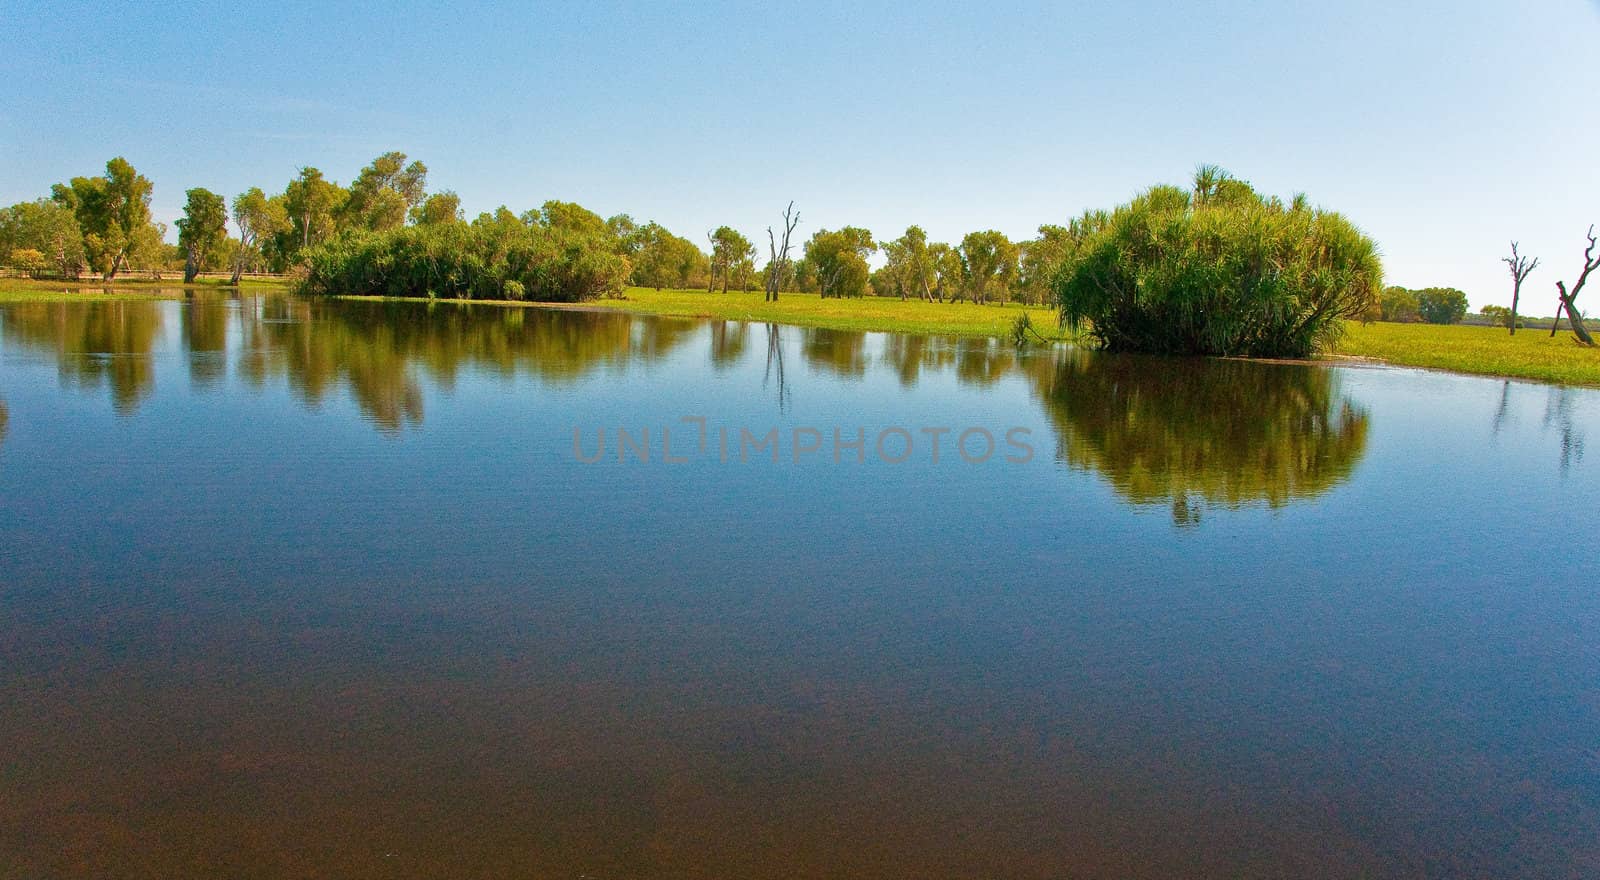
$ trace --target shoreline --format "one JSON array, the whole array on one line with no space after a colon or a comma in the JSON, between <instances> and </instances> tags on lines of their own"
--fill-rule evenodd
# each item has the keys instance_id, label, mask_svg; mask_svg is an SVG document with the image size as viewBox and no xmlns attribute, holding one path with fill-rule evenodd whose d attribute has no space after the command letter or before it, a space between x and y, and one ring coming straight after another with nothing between
<instances>
[{"instance_id":1,"label":"shoreline","mask_svg":"<svg viewBox=\"0 0 1600 880\"><path fill-rule=\"evenodd\" d=\"M778 324L829 330L1008 340L1014 320L1026 312L1037 328L1054 326L1052 310L1042 306L901 300L892 298L826 299L810 293L784 293L776 303L766 302L761 292L684 290L629 288L624 297L580 302L549 302L357 295L332 297L339 300L511 307ZM1578 387L1600 388L1600 350L1581 347L1565 335L1527 329L1513 337L1495 326L1370 323L1351 323L1337 350L1306 359L1247 359L1265 363L1319 364L1352 367L1394 367ZM244 279L236 286L216 278L201 278L196 284L141 278L103 282L44 281L28 279L0 279L0 303L179 299L196 291L235 292L287 290L288 279ZM1075 344L1077 339L1066 334L1047 339L1052 344Z\"/></svg>"}]
</instances>

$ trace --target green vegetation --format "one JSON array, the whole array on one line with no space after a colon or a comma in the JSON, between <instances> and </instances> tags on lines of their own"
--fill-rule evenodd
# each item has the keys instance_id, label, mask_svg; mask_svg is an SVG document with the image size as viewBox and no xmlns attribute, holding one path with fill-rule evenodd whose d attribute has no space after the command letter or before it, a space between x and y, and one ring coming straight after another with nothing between
<instances>
[{"instance_id":1,"label":"green vegetation","mask_svg":"<svg viewBox=\"0 0 1600 880\"><path fill-rule=\"evenodd\" d=\"M1382 272L1375 244L1341 215L1311 208L1303 195L1288 204L1258 195L1248 184L1208 165L1197 172L1192 193L1172 186L1156 186L1113 212L1088 213L1069 228L1072 241L1054 285L1063 323L1072 329L1085 328L1102 347L1113 350L1265 357L1307 357L1337 340L1346 320L1360 317L1379 296Z\"/></svg>"},{"instance_id":2,"label":"green vegetation","mask_svg":"<svg viewBox=\"0 0 1600 880\"><path fill-rule=\"evenodd\" d=\"M309 251L303 289L311 294L398 297L422 295L443 298L576 302L622 292L630 269L602 218L574 204L551 201L539 211L517 218L504 209L494 216L484 215L471 224L455 222L396 227L376 233L345 233Z\"/></svg>"},{"instance_id":3,"label":"green vegetation","mask_svg":"<svg viewBox=\"0 0 1600 880\"><path fill-rule=\"evenodd\" d=\"M179 232L178 245L185 255L184 279L186 283L193 281L201 271L214 268L213 261L227 236L225 226L228 215L223 197L203 188L194 188L187 191L184 217L176 221Z\"/></svg>"},{"instance_id":4,"label":"green vegetation","mask_svg":"<svg viewBox=\"0 0 1600 880\"><path fill-rule=\"evenodd\" d=\"M1392 286L1385 288L1379 299L1378 313L1375 319L1390 322L1410 322L1419 320L1419 303L1416 293L1403 287Z\"/></svg>"},{"instance_id":5,"label":"green vegetation","mask_svg":"<svg viewBox=\"0 0 1600 880\"><path fill-rule=\"evenodd\" d=\"M1468 301L1464 292L1453 288L1427 288L1415 292L1418 305L1418 313L1423 320L1435 324L1458 324L1468 311Z\"/></svg>"},{"instance_id":6,"label":"green vegetation","mask_svg":"<svg viewBox=\"0 0 1600 880\"><path fill-rule=\"evenodd\" d=\"M289 282L282 278L244 278L236 285L226 276L200 277L189 283L180 283L175 280L122 276L110 282L88 282L36 279L0 278L0 302L42 302L144 300L182 298L196 291L217 291L237 287L243 290L285 290Z\"/></svg>"},{"instance_id":7,"label":"green vegetation","mask_svg":"<svg viewBox=\"0 0 1600 880\"><path fill-rule=\"evenodd\" d=\"M1577 343L1567 332L1554 337L1540 331L1509 335L1500 328L1477 326L1375 323L1367 325L1352 324L1338 347L1339 354L1383 360L1394 364L1574 384L1600 386L1600 350Z\"/></svg>"}]
</instances>

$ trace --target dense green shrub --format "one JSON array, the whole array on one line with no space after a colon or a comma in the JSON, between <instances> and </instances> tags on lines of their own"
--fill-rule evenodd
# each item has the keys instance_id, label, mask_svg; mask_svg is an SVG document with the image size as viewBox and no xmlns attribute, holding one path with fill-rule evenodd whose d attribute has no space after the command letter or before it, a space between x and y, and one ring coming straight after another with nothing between
<instances>
[{"instance_id":1,"label":"dense green shrub","mask_svg":"<svg viewBox=\"0 0 1600 880\"><path fill-rule=\"evenodd\" d=\"M304 288L308 293L328 295L431 296L468 299L518 299L573 303L621 291L631 267L603 231L548 221L537 211L520 219L503 210L498 215L484 215L471 224L456 222L408 226L380 232L346 232L307 252Z\"/></svg>"},{"instance_id":2,"label":"dense green shrub","mask_svg":"<svg viewBox=\"0 0 1600 880\"><path fill-rule=\"evenodd\" d=\"M1112 212L1089 213L1069 226L1070 241L1053 285L1063 324L1086 331L1104 348L1189 354L1304 357L1334 342L1347 320L1360 317L1377 299L1383 273L1375 244L1340 214L1310 208L1302 195L1286 205L1277 198L1262 198L1249 185L1213 168L1202 168L1192 193L1172 186L1156 186Z\"/></svg>"},{"instance_id":3,"label":"dense green shrub","mask_svg":"<svg viewBox=\"0 0 1600 880\"><path fill-rule=\"evenodd\" d=\"M1435 324L1451 324L1460 322L1468 310L1468 300L1464 292L1453 288L1430 287L1416 292L1419 314L1425 321Z\"/></svg>"},{"instance_id":4,"label":"dense green shrub","mask_svg":"<svg viewBox=\"0 0 1600 880\"><path fill-rule=\"evenodd\" d=\"M1393 322L1407 322L1419 320L1417 294L1403 287L1391 286L1383 291L1380 298L1380 312L1381 320Z\"/></svg>"}]
</instances>

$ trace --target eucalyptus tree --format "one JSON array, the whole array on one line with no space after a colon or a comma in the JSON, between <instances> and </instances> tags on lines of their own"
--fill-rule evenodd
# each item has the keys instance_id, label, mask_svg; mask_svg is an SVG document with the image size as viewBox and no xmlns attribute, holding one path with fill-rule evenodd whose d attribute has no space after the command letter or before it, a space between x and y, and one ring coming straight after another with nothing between
<instances>
[{"instance_id":1,"label":"eucalyptus tree","mask_svg":"<svg viewBox=\"0 0 1600 880\"><path fill-rule=\"evenodd\" d=\"M1016 273L1017 247L1003 234L993 229L968 234L963 239L959 249L966 285L973 301L979 304L987 303L990 289L999 289L1003 301L1005 288Z\"/></svg>"},{"instance_id":2,"label":"eucalyptus tree","mask_svg":"<svg viewBox=\"0 0 1600 880\"><path fill-rule=\"evenodd\" d=\"M296 178L289 183L284 194L286 210L291 221L293 237L298 239L298 249L303 250L325 239L335 231L335 215L340 213L349 193L337 184L326 179L320 170L314 167L303 167Z\"/></svg>"},{"instance_id":3,"label":"eucalyptus tree","mask_svg":"<svg viewBox=\"0 0 1600 880\"><path fill-rule=\"evenodd\" d=\"M615 240L618 252L632 259L642 246L641 229L630 215L624 213L607 218L605 222L608 229Z\"/></svg>"},{"instance_id":4,"label":"eucalyptus tree","mask_svg":"<svg viewBox=\"0 0 1600 880\"><path fill-rule=\"evenodd\" d=\"M204 188L193 188L186 191L186 203L183 217L175 221L179 231L179 246L185 256L184 273L185 283L192 283L200 271L209 267L211 258L226 235L227 211L223 197Z\"/></svg>"},{"instance_id":5,"label":"eucalyptus tree","mask_svg":"<svg viewBox=\"0 0 1600 880\"><path fill-rule=\"evenodd\" d=\"M823 298L834 297L860 296L864 295L870 269L865 258L877 249L868 230L857 227L847 226L836 231L820 230L805 244L805 259L815 267L820 293Z\"/></svg>"},{"instance_id":6,"label":"eucalyptus tree","mask_svg":"<svg viewBox=\"0 0 1600 880\"><path fill-rule=\"evenodd\" d=\"M341 211L343 224L350 227L382 231L404 225L411 210L420 205L425 197L427 167L420 161L406 163L407 155L395 150L380 156L362 170L352 184Z\"/></svg>"},{"instance_id":7,"label":"eucalyptus tree","mask_svg":"<svg viewBox=\"0 0 1600 880\"><path fill-rule=\"evenodd\" d=\"M730 227L724 225L707 234L711 246L710 273L708 281L708 293L713 288L720 274L723 292L728 293L731 277L738 276L742 282L747 282L753 263L756 251L748 239Z\"/></svg>"},{"instance_id":8,"label":"eucalyptus tree","mask_svg":"<svg viewBox=\"0 0 1600 880\"><path fill-rule=\"evenodd\" d=\"M911 225L902 236L882 245L886 258L885 271L895 290L903 300L912 292L925 301L931 300L936 269L925 231L919 226Z\"/></svg>"},{"instance_id":9,"label":"eucalyptus tree","mask_svg":"<svg viewBox=\"0 0 1600 880\"><path fill-rule=\"evenodd\" d=\"M1038 227L1038 237L1018 245L1019 256L1016 288L1019 300L1031 304L1042 304L1048 300L1054 275L1071 251L1076 236L1069 227L1046 224Z\"/></svg>"},{"instance_id":10,"label":"eucalyptus tree","mask_svg":"<svg viewBox=\"0 0 1600 880\"><path fill-rule=\"evenodd\" d=\"M1514 335L1516 329L1518 304L1520 296L1520 289L1524 280L1538 266L1538 259L1518 254L1519 243L1515 241L1511 241L1511 256L1501 258L1508 265L1513 281L1513 296L1507 323L1510 335Z\"/></svg>"},{"instance_id":11,"label":"eucalyptus tree","mask_svg":"<svg viewBox=\"0 0 1600 880\"><path fill-rule=\"evenodd\" d=\"M239 246L236 250L233 268L232 283L237 284L246 268L253 266L262 258L265 245L272 242L290 229L290 223L284 199L280 196L270 198L258 187L253 187L234 198L232 215L239 235Z\"/></svg>"},{"instance_id":12,"label":"eucalyptus tree","mask_svg":"<svg viewBox=\"0 0 1600 880\"><path fill-rule=\"evenodd\" d=\"M143 259L147 254L152 227L149 205L153 189L151 182L140 174L121 156L107 162L104 176L73 178L69 184L57 184L52 188L53 200L71 209L84 236L84 246L92 265L108 280L113 279L129 260L136 248Z\"/></svg>"},{"instance_id":13,"label":"eucalyptus tree","mask_svg":"<svg viewBox=\"0 0 1600 880\"><path fill-rule=\"evenodd\" d=\"M1418 312L1425 322L1436 324L1457 324L1466 314L1468 306L1466 293L1454 288L1431 287L1416 291Z\"/></svg>"},{"instance_id":14,"label":"eucalyptus tree","mask_svg":"<svg viewBox=\"0 0 1600 880\"><path fill-rule=\"evenodd\" d=\"M939 301L953 301L961 297L963 283L963 269L961 257L957 249L945 243L937 243L929 246L929 253L935 274L934 296Z\"/></svg>"},{"instance_id":15,"label":"eucalyptus tree","mask_svg":"<svg viewBox=\"0 0 1600 880\"><path fill-rule=\"evenodd\" d=\"M41 255L45 264L63 277L76 277L86 264L83 236L74 213L69 207L51 199L40 199L13 205L0 211L0 260L16 261L12 255L18 251L34 251Z\"/></svg>"}]
</instances>

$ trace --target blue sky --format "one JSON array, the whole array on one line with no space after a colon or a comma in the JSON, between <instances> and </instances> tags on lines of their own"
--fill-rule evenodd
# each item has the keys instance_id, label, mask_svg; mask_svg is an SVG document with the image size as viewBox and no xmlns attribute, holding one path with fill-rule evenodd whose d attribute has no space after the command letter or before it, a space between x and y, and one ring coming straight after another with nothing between
<instances>
[{"instance_id":1,"label":"blue sky","mask_svg":"<svg viewBox=\"0 0 1600 880\"><path fill-rule=\"evenodd\" d=\"M257 4L250 8L8 2L0 35L0 204L40 196L56 181L99 171L112 155L124 155L154 181L157 219L175 220L186 188L200 185L230 196L252 185L278 191L302 164L347 183L377 153L396 148L428 163L430 188L457 190L469 215L506 203L519 211L555 197L659 222L695 240L724 222L757 239L791 198L803 213L802 233L853 223L890 237L916 222L941 241L989 227L1019 238L1092 207L1110 207L1153 182L1184 182L1200 162L1218 163L1270 193L1307 192L1315 203L1344 212L1379 241L1392 284L1461 286L1476 306L1510 300L1502 254L1513 236L1543 262L1528 284L1526 312L1552 312L1555 278L1575 276L1588 223L1600 221L1600 12L1597 1L1345 3L845 4L520 4L504 9L468 4Z\"/></svg>"}]
</instances>

